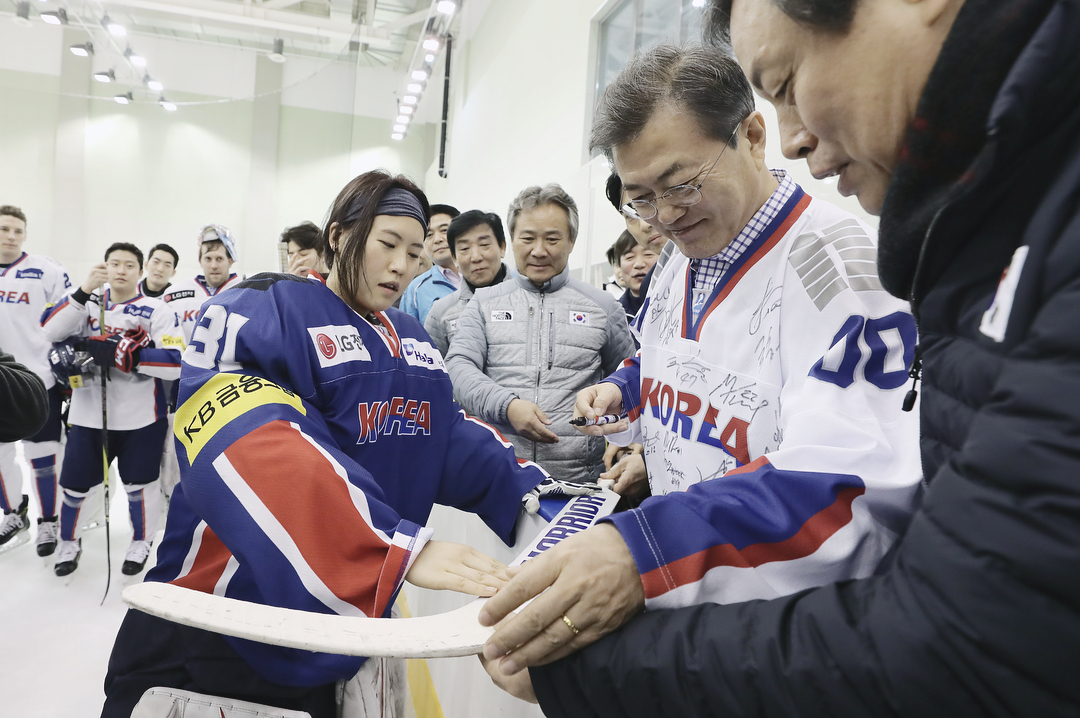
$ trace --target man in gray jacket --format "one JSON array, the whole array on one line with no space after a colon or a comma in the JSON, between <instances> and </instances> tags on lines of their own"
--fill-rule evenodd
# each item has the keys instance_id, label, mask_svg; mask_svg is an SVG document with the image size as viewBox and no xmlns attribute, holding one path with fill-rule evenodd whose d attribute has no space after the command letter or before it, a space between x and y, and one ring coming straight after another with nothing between
<instances>
[{"instance_id":1,"label":"man in gray jacket","mask_svg":"<svg viewBox=\"0 0 1080 718\"><path fill-rule=\"evenodd\" d=\"M604 439L580 434L570 425L576 393L614 371L635 349L620 306L610 294L569 276L568 259L576 240L579 216L575 201L557 184L525 188L510 205L507 218L518 274L513 280L477 291L463 313L446 361L457 399L468 412L496 426L510 437L519 458L538 462L558 480L592 482L603 469Z\"/></svg>"},{"instance_id":2,"label":"man in gray jacket","mask_svg":"<svg viewBox=\"0 0 1080 718\"><path fill-rule=\"evenodd\" d=\"M445 357L458 327L460 317L477 289L501 283L511 276L502 261L505 254L506 244L502 222L498 215L477 210L468 210L457 217L450 223L447 233L447 241L451 254L460 269L463 283L460 289L435 301L424 322L425 328L436 346Z\"/></svg>"}]
</instances>

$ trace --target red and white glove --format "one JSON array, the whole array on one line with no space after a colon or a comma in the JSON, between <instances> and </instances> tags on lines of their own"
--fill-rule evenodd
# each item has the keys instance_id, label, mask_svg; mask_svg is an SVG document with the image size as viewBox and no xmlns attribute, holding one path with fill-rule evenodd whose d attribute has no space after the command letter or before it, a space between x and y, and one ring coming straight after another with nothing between
<instances>
[{"instance_id":1,"label":"red and white glove","mask_svg":"<svg viewBox=\"0 0 1080 718\"><path fill-rule=\"evenodd\" d=\"M139 362L139 353L141 349L149 345L151 341L144 327L140 327L136 330L128 330L117 344L115 354L115 365L122 371L129 373L137 367Z\"/></svg>"}]
</instances>

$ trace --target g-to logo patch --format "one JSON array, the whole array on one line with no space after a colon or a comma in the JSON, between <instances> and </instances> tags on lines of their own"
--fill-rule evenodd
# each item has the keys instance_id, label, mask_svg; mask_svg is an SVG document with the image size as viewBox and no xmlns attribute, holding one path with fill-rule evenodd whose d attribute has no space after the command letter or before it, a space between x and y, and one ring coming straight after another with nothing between
<instances>
[{"instance_id":1,"label":"g-to logo patch","mask_svg":"<svg viewBox=\"0 0 1080 718\"><path fill-rule=\"evenodd\" d=\"M490 317L490 321L495 322L506 322L513 321L513 312L508 310L492 310Z\"/></svg>"},{"instance_id":2,"label":"g-to logo patch","mask_svg":"<svg viewBox=\"0 0 1080 718\"><path fill-rule=\"evenodd\" d=\"M18 270L16 273L16 279L41 279L43 276L43 270L36 268L28 268L30 269Z\"/></svg>"},{"instance_id":3,"label":"g-to logo patch","mask_svg":"<svg viewBox=\"0 0 1080 718\"><path fill-rule=\"evenodd\" d=\"M357 328L345 325L343 326L331 326L313 327L307 329L317 353L321 368L334 366L353 361L371 361L371 356L362 339Z\"/></svg>"},{"instance_id":4,"label":"g-to logo patch","mask_svg":"<svg viewBox=\"0 0 1080 718\"><path fill-rule=\"evenodd\" d=\"M455 319L448 322L448 331L457 331L458 327L459 320Z\"/></svg>"},{"instance_id":5,"label":"g-to logo patch","mask_svg":"<svg viewBox=\"0 0 1080 718\"><path fill-rule=\"evenodd\" d=\"M154 311L153 307L148 306L132 305L124 306L123 314L135 316L150 319Z\"/></svg>"},{"instance_id":6,"label":"g-to logo patch","mask_svg":"<svg viewBox=\"0 0 1080 718\"><path fill-rule=\"evenodd\" d=\"M445 371L445 365L441 353L429 343L405 337L402 341L402 355L409 365L428 369Z\"/></svg>"},{"instance_id":7,"label":"g-to logo patch","mask_svg":"<svg viewBox=\"0 0 1080 718\"><path fill-rule=\"evenodd\" d=\"M589 313L571 310L569 313L569 323L588 326L590 323L590 317Z\"/></svg>"}]
</instances>

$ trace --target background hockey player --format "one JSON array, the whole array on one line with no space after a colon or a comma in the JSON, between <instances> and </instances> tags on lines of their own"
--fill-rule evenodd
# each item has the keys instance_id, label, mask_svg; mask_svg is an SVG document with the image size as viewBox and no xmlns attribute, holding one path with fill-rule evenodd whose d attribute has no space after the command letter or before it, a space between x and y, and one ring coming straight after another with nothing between
<instances>
[{"instance_id":1,"label":"background hockey player","mask_svg":"<svg viewBox=\"0 0 1080 718\"><path fill-rule=\"evenodd\" d=\"M121 570L127 575L137 574L144 568L162 508L158 477L166 426L166 403L162 381L179 378L182 341L178 319L173 311L159 299L145 297L137 290L144 257L135 244L115 243L105 252L105 262L94 265L83 284L42 315L44 332L54 343L69 339L80 342L103 371L108 370L107 392L109 464L115 458L127 495L134 535ZM77 569L82 540L78 535L80 506L91 488L103 482L101 373L73 391L69 416L70 427L60 483L62 487L61 540L53 571L60 577ZM104 305L105 327L99 322Z\"/></svg>"},{"instance_id":2,"label":"background hockey player","mask_svg":"<svg viewBox=\"0 0 1080 718\"><path fill-rule=\"evenodd\" d=\"M511 447L493 429L465 415L452 400L452 388L441 357L417 320L391 307L419 266L428 212L426 196L407 179L371 171L352 180L334 201L324 232L324 257L330 272L325 281L286 274L259 274L207 302L185 353L175 432L183 479L172 498L165 536L147 580L169 582L191 589L274 606L353 616L387 617L403 582L488 596L504 582L505 566L465 546L434 540L425 523L435 502L478 514L504 541L511 541L523 497L554 484L535 464L518 461ZM391 683L401 678L393 663L300 651L227 638L129 610L117 637L106 680L105 718L125 717L148 688L165 684L223 698L237 698L328 718L336 716L335 683L361 671L367 687L383 676ZM397 707L397 698L382 694L375 702Z\"/></svg>"},{"instance_id":3,"label":"background hockey player","mask_svg":"<svg viewBox=\"0 0 1080 718\"><path fill-rule=\"evenodd\" d=\"M179 255L171 246L163 243L155 245L150 251L145 262L145 275L139 285L139 290L145 297L161 297L167 288L171 286L171 280L175 275L177 266L179 262Z\"/></svg>"},{"instance_id":4,"label":"background hockey player","mask_svg":"<svg viewBox=\"0 0 1080 718\"><path fill-rule=\"evenodd\" d=\"M202 228L197 237L197 246L200 266L204 272L193 278L174 282L162 298L179 317L185 343L189 342L199 311L206 299L226 290L240 282L241 278L230 270L238 257L235 240L230 230L222 225L210 224Z\"/></svg>"},{"instance_id":5,"label":"background hockey player","mask_svg":"<svg viewBox=\"0 0 1080 718\"><path fill-rule=\"evenodd\" d=\"M285 272L302 277L307 277L312 270L323 274L326 270L321 264L321 258L319 250L321 239L321 229L309 220L298 225L286 228L280 236L280 242L285 245L288 265Z\"/></svg>"},{"instance_id":6,"label":"background hockey player","mask_svg":"<svg viewBox=\"0 0 1080 718\"><path fill-rule=\"evenodd\" d=\"M60 390L49 368L48 353L51 345L40 325L40 317L45 308L61 300L70 286L67 274L59 264L49 258L24 252L23 247L26 237L26 217L18 207L0 205L0 337L5 348L40 377L48 390L49 417L45 425L23 443L24 453L32 468L34 489L41 509L36 540L38 556L48 556L54 552L58 539L57 502L57 457L62 437L61 401ZM0 527L0 546L9 543L21 532L28 530L28 497L22 493L23 473L16 461L15 443L1 443L0 448L0 507L5 512Z\"/></svg>"},{"instance_id":7,"label":"background hockey player","mask_svg":"<svg viewBox=\"0 0 1080 718\"><path fill-rule=\"evenodd\" d=\"M563 567L555 586L493 636L484 654L494 657L518 646L508 660L518 669L569 643L579 648L617 627L639 610L777 597L835 581L871 575L906 528L921 485L917 416L901 409L915 345L915 325L906 303L887 295L875 277L875 234L851 215L804 193L788 176L765 166L765 128L745 75L734 60L712 49L659 46L635 58L605 91L596 111L591 144L612 156L633 210L674 241L679 250L656 276L635 324L641 339L640 356L605 381L579 394L577 410L588 417L629 411L630 426L621 439L641 441L654 498L581 535L577 548L532 563L485 609L494 621L554 579L553 564ZM626 424L582 428L596 435ZM570 634L560 617L566 614L581 631Z\"/></svg>"}]
</instances>

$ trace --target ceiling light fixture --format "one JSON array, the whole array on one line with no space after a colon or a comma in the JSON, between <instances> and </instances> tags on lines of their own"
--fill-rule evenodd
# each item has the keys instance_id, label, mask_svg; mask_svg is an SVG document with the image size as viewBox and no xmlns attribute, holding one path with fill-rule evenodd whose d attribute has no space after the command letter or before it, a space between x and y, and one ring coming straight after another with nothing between
<instances>
[{"instance_id":1,"label":"ceiling light fixture","mask_svg":"<svg viewBox=\"0 0 1080 718\"><path fill-rule=\"evenodd\" d=\"M411 118L407 115L401 114L396 117L395 122L399 124L406 124L410 122Z\"/></svg>"},{"instance_id":2,"label":"ceiling light fixture","mask_svg":"<svg viewBox=\"0 0 1080 718\"><path fill-rule=\"evenodd\" d=\"M405 136L401 133L394 133L391 135L391 139L401 141L404 137Z\"/></svg>"},{"instance_id":3,"label":"ceiling light fixture","mask_svg":"<svg viewBox=\"0 0 1080 718\"><path fill-rule=\"evenodd\" d=\"M426 50L433 52L437 52L440 47L440 40L434 37L430 37L423 42L422 47Z\"/></svg>"},{"instance_id":4,"label":"ceiling light fixture","mask_svg":"<svg viewBox=\"0 0 1080 718\"><path fill-rule=\"evenodd\" d=\"M133 65L140 68L145 67L147 63L145 58L134 52L129 46L124 53L124 57Z\"/></svg>"},{"instance_id":5,"label":"ceiling light fixture","mask_svg":"<svg viewBox=\"0 0 1080 718\"><path fill-rule=\"evenodd\" d=\"M119 104L124 105L130 104L133 100L133 96L131 92L129 92L122 94L115 95L113 99Z\"/></svg>"},{"instance_id":6,"label":"ceiling light fixture","mask_svg":"<svg viewBox=\"0 0 1080 718\"><path fill-rule=\"evenodd\" d=\"M22 27L31 27L32 23L29 19L30 3L26 0L16 3L16 15L12 18L14 23Z\"/></svg>"},{"instance_id":7,"label":"ceiling light fixture","mask_svg":"<svg viewBox=\"0 0 1080 718\"><path fill-rule=\"evenodd\" d=\"M418 70L414 70L411 74L412 79L422 82L428 79L428 74L425 70L422 69Z\"/></svg>"},{"instance_id":8,"label":"ceiling light fixture","mask_svg":"<svg viewBox=\"0 0 1080 718\"><path fill-rule=\"evenodd\" d=\"M169 112L175 112L177 109L177 105L173 103L166 100L164 96L159 97L159 105L165 110Z\"/></svg>"},{"instance_id":9,"label":"ceiling light fixture","mask_svg":"<svg viewBox=\"0 0 1080 718\"><path fill-rule=\"evenodd\" d=\"M402 98L403 102L407 105L416 105L418 102L418 97L411 95L407 95Z\"/></svg>"},{"instance_id":10,"label":"ceiling light fixture","mask_svg":"<svg viewBox=\"0 0 1080 718\"><path fill-rule=\"evenodd\" d=\"M420 93L423 89L421 85L413 83L406 86L407 91L411 93Z\"/></svg>"},{"instance_id":11,"label":"ceiling light fixture","mask_svg":"<svg viewBox=\"0 0 1080 718\"><path fill-rule=\"evenodd\" d=\"M414 108L410 106L407 105L399 107L399 112L403 114L411 114L414 112Z\"/></svg>"},{"instance_id":12,"label":"ceiling light fixture","mask_svg":"<svg viewBox=\"0 0 1080 718\"><path fill-rule=\"evenodd\" d=\"M429 63L433 63L437 57L433 54L429 53L425 56L425 62Z\"/></svg>"},{"instance_id":13,"label":"ceiling light fixture","mask_svg":"<svg viewBox=\"0 0 1080 718\"><path fill-rule=\"evenodd\" d=\"M276 38L273 43L273 50L268 56L270 60L276 63L284 63L287 59L283 53L284 41L282 38Z\"/></svg>"},{"instance_id":14,"label":"ceiling light fixture","mask_svg":"<svg viewBox=\"0 0 1080 718\"><path fill-rule=\"evenodd\" d=\"M453 14L456 10L456 3L449 0L441 0L436 7L437 12L448 15Z\"/></svg>"},{"instance_id":15,"label":"ceiling light fixture","mask_svg":"<svg viewBox=\"0 0 1080 718\"><path fill-rule=\"evenodd\" d=\"M406 125L402 124L397 124L392 127L395 132L402 133L408 129Z\"/></svg>"},{"instance_id":16,"label":"ceiling light fixture","mask_svg":"<svg viewBox=\"0 0 1080 718\"><path fill-rule=\"evenodd\" d=\"M91 42L87 42L70 46L69 49L73 54L79 57L88 57L94 54L93 46Z\"/></svg>"},{"instance_id":17,"label":"ceiling light fixture","mask_svg":"<svg viewBox=\"0 0 1080 718\"><path fill-rule=\"evenodd\" d=\"M48 24L57 25L68 25L68 19L66 11L63 7L53 11L47 11L40 13L41 19Z\"/></svg>"},{"instance_id":18,"label":"ceiling light fixture","mask_svg":"<svg viewBox=\"0 0 1080 718\"><path fill-rule=\"evenodd\" d=\"M163 85L161 82L154 80L147 74L144 77L143 81L149 89L153 91L160 92L163 90Z\"/></svg>"},{"instance_id":19,"label":"ceiling light fixture","mask_svg":"<svg viewBox=\"0 0 1080 718\"><path fill-rule=\"evenodd\" d=\"M110 83L115 81L115 75L113 69L95 72L93 76L95 80L104 83Z\"/></svg>"},{"instance_id":20,"label":"ceiling light fixture","mask_svg":"<svg viewBox=\"0 0 1080 718\"><path fill-rule=\"evenodd\" d=\"M121 37L126 35L126 29L121 25L110 19L108 15L105 15L100 23L114 36Z\"/></svg>"}]
</instances>

